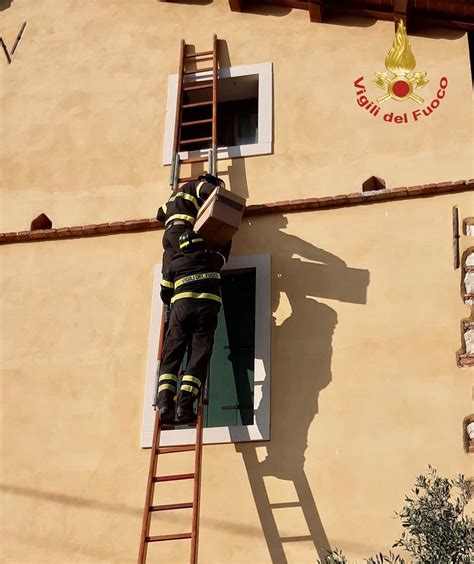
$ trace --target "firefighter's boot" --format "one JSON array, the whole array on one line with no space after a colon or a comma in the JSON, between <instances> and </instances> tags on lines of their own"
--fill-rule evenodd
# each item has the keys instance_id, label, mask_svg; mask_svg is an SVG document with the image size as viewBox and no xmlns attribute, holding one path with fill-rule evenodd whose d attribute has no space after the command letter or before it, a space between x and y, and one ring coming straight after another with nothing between
<instances>
[{"instance_id":1,"label":"firefighter's boot","mask_svg":"<svg viewBox=\"0 0 474 564\"><path fill-rule=\"evenodd\" d=\"M157 405L160 415L160 423L166 425L174 425L175 421L175 407L174 394L167 390L159 392Z\"/></svg>"},{"instance_id":2,"label":"firefighter's boot","mask_svg":"<svg viewBox=\"0 0 474 564\"><path fill-rule=\"evenodd\" d=\"M176 423L183 425L195 425L196 423L197 416L194 411L193 406L195 398L194 394L189 394L185 392L181 392L178 396L177 407Z\"/></svg>"}]
</instances>

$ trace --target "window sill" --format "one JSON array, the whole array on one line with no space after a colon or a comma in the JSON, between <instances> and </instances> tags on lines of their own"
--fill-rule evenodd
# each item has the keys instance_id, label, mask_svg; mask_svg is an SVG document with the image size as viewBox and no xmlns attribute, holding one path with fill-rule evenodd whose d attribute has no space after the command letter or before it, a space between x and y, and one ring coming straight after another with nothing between
<instances>
[{"instance_id":1,"label":"window sill","mask_svg":"<svg viewBox=\"0 0 474 564\"><path fill-rule=\"evenodd\" d=\"M217 158L219 160L253 156L265 155L272 154L273 151L272 142L261 142L252 144L224 147L219 147ZM180 160L184 160L199 157L207 157L208 153L208 149L201 149L203 150L187 151L180 151ZM171 165L171 157L166 158L166 156L163 161L163 165Z\"/></svg>"}]
</instances>

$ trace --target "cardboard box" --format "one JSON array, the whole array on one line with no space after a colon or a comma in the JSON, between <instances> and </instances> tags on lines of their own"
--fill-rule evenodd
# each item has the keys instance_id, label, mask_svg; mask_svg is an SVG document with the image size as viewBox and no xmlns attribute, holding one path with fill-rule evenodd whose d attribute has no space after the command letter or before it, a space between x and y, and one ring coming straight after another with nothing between
<instances>
[{"instance_id":1,"label":"cardboard box","mask_svg":"<svg viewBox=\"0 0 474 564\"><path fill-rule=\"evenodd\" d=\"M245 206L246 200L243 198L218 186L205 202L201 208L194 226L194 231L201 234L210 248L222 248L230 241L240 225Z\"/></svg>"}]
</instances>

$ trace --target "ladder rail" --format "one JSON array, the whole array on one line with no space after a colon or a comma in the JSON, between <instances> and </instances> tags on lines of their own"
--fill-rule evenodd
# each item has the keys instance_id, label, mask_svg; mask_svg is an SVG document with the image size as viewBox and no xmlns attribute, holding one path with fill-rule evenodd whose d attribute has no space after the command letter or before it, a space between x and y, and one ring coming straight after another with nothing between
<instances>
[{"instance_id":1,"label":"ladder rail","mask_svg":"<svg viewBox=\"0 0 474 564\"><path fill-rule=\"evenodd\" d=\"M178 152L174 154L173 163L173 169L172 186L173 190L176 190L178 186L179 181L180 161L180 157L179 152Z\"/></svg>"},{"instance_id":2,"label":"ladder rail","mask_svg":"<svg viewBox=\"0 0 474 564\"><path fill-rule=\"evenodd\" d=\"M148 542L147 544L146 539L149 535L149 531L151 520L151 513L149 509L153 504L153 500L155 484L153 479L156 474L157 463L158 459L158 447L160 439L159 411L156 409L155 414L152 447L150 459L144 510L141 534L138 560L138 564L145 564L146 560ZM165 311L163 307L162 313L160 337L158 346L157 359L158 363L161 360L164 342L165 330ZM157 396L158 386L156 385L155 395ZM154 397L154 406L157 401L157 397ZM157 376L157 384L158 382L158 374Z\"/></svg>"},{"instance_id":3,"label":"ladder rail","mask_svg":"<svg viewBox=\"0 0 474 564\"><path fill-rule=\"evenodd\" d=\"M217 50L217 36L215 33L213 36L213 75L212 80L213 84L212 95L212 110L213 118L212 127L212 142L211 146L212 166L210 173L217 176L217 118L218 120L217 111L218 85L218 78L217 67L218 63Z\"/></svg>"},{"instance_id":4,"label":"ladder rail","mask_svg":"<svg viewBox=\"0 0 474 564\"><path fill-rule=\"evenodd\" d=\"M176 170L176 155L179 154L180 128L182 105L182 94L184 70L185 52L185 40L182 38L180 45L179 69L178 76L177 99L176 106L175 127L174 132L173 147L172 176L173 182L172 187L176 190L175 180L179 175ZM177 167L179 169L179 163Z\"/></svg>"},{"instance_id":5,"label":"ladder rail","mask_svg":"<svg viewBox=\"0 0 474 564\"><path fill-rule=\"evenodd\" d=\"M203 415L203 404L202 397L199 403L197 416L196 437L195 469L194 473L195 477L194 482L193 505L192 526L192 533L190 555L190 564L197 564L198 560L199 536L200 499L201 489L202 459L202 455Z\"/></svg>"},{"instance_id":6,"label":"ladder rail","mask_svg":"<svg viewBox=\"0 0 474 564\"><path fill-rule=\"evenodd\" d=\"M153 505L153 500L155 483L153 479L156 473L158 454L155 445L159 444L160 433L159 416L159 412L158 409L155 413L154 430L152 444L152 452L150 456L150 460L146 494L141 534L139 553L138 560L138 564L145 564L146 560L148 543L146 540L149 535L150 526L152 513L149 508ZM164 324L162 318L162 329Z\"/></svg>"}]
</instances>

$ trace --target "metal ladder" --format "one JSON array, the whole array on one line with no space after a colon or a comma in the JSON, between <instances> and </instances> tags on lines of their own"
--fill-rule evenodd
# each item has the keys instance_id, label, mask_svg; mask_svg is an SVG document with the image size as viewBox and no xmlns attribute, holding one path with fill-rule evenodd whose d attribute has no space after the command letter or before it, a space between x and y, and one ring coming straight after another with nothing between
<instances>
[{"instance_id":1,"label":"metal ladder","mask_svg":"<svg viewBox=\"0 0 474 564\"><path fill-rule=\"evenodd\" d=\"M217 99L218 87L218 47L216 34L213 34L213 50L194 53L187 53L187 44L181 39L176 112L172 163L170 175L170 185L175 191L179 184L198 179L197 176L180 177L180 168L182 164L190 164L208 161L208 170L210 174L217 175ZM206 143L210 145L207 156L201 156L180 160L180 151L185 151L187 147L197 143ZM183 121L183 112L190 109L212 107L212 113L210 118L187 121ZM188 127L196 126L200 125L210 128L210 134L203 137L190 139L183 135ZM187 92L200 91L198 90L211 91L208 99L193 103L185 103L184 97ZM189 63L197 64L212 59L212 66L204 68L190 70L186 68ZM197 77L200 73L208 73L212 71L212 79L191 82L187 79L191 76Z\"/></svg>"},{"instance_id":2,"label":"metal ladder","mask_svg":"<svg viewBox=\"0 0 474 564\"><path fill-rule=\"evenodd\" d=\"M161 425L159 411L155 411L154 429L152 443L143 517L138 560L138 564L146 564L148 543L191 539L190 556L190 564L197 564L198 558L199 524L201 483L203 422L203 403L207 403L207 386L204 392L204 399L199 402L197 414L195 445L168 447L160 447L160 433L162 429L169 429L174 427ZM192 521L191 532L165 535L150 535L150 526L152 513L162 511L172 511L181 509L192 509ZM184 503L153 505L155 483L186 480L194 480L193 501ZM194 473L156 476L159 455L177 453L195 450ZM158 359L161 359L164 337L164 320L162 316L162 323Z\"/></svg>"}]
</instances>

